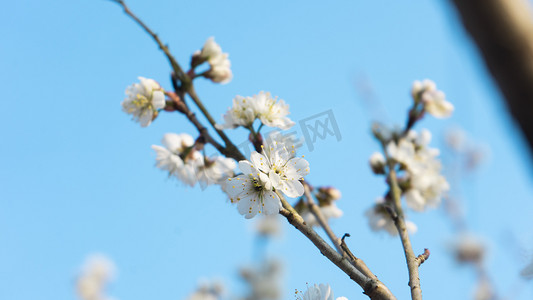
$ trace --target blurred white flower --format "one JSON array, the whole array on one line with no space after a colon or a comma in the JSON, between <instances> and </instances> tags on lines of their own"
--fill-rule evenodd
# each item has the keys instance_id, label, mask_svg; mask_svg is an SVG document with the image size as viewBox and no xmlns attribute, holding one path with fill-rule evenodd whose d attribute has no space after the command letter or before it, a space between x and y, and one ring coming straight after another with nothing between
<instances>
[{"instance_id":1,"label":"blurred white flower","mask_svg":"<svg viewBox=\"0 0 533 300\"><path fill-rule=\"evenodd\" d=\"M450 249L453 255L457 262L462 263L472 263L477 264L481 263L484 257L485 253L485 248L484 244L481 239L477 237L472 234L465 233L458 236L450 245Z\"/></svg>"},{"instance_id":2,"label":"blurred white flower","mask_svg":"<svg viewBox=\"0 0 533 300\"><path fill-rule=\"evenodd\" d=\"M215 42L214 37L210 37L205 43L201 51L197 51L194 55L193 60L195 57L201 61L201 62L206 61L210 64L210 69L203 76L210 79L214 82L221 83L227 83L231 81L232 77L231 64L228 58L230 56L226 53L222 53L221 47Z\"/></svg>"},{"instance_id":3,"label":"blurred white flower","mask_svg":"<svg viewBox=\"0 0 533 300\"><path fill-rule=\"evenodd\" d=\"M477 284L477 285L474 292L474 300L491 300L496 299L495 296L494 289L491 283L485 278L481 278Z\"/></svg>"},{"instance_id":4,"label":"blurred white flower","mask_svg":"<svg viewBox=\"0 0 533 300\"><path fill-rule=\"evenodd\" d=\"M448 183L445 178L441 173L441 162L436 158L439 154L438 149L428 147L431 137L430 131L422 130L419 135L415 131L411 130L406 137L401 139L397 145L393 140L388 144L386 149L389 157L401 163L405 169L405 173L401 180L409 182L408 187L404 192L406 203L413 209L417 211L422 211L428 207L435 207L439 205L442 197L450 188Z\"/></svg>"},{"instance_id":5,"label":"blurred white flower","mask_svg":"<svg viewBox=\"0 0 533 300\"><path fill-rule=\"evenodd\" d=\"M378 152L374 152L369 159L369 163L373 173L378 174L384 174L385 170L384 168L386 162L384 157L383 154L382 154Z\"/></svg>"},{"instance_id":6,"label":"blurred white flower","mask_svg":"<svg viewBox=\"0 0 533 300\"><path fill-rule=\"evenodd\" d=\"M233 177L234 173L233 171L236 167L236 163L233 159L220 156L215 157L211 158L204 157L203 159L196 160L196 175L198 180L202 186L205 186L213 184L222 184L228 177Z\"/></svg>"},{"instance_id":7,"label":"blurred white flower","mask_svg":"<svg viewBox=\"0 0 533 300\"><path fill-rule=\"evenodd\" d=\"M436 88L436 84L432 81L427 79L421 82L417 81L413 82L412 93L414 100L420 99L424 105L424 110L435 117L440 118L445 118L450 117L454 109L454 107L450 102L446 101L444 93Z\"/></svg>"},{"instance_id":8,"label":"blurred white flower","mask_svg":"<svg viewBox=\"0 0 533 300\"><path fill-rule=\"evenodd\" d=\"M342 217L343 213L343 211L337 207L335 203L333 202L329 204L324 206L319 206L319 208L322 214L326 220L330 219L331 218L338 218ZM314 215L310 210L306 209L301 212L302 219L303 218L307 225L312 226L317 226L319 225L318 221Z\"/></svg>"},{"instance_id":9,"label":"blurred white flower","mask_svg":"<svg viewBox=\"0 0 533 300\"><path fill-rule=\"evenodd\" d=\"M152 149L156 150L156 166L161 169L170 172L168 174L176 177L186 184L192 187L196 184L197 180L196 170L197 166L202 159L201 154L193 148L194 144L194 140L190 135L183 133L184 134L166 133L161 141L164 146L152 145Z\"/></svg>"},{"instance_id":10,"label":"blurred white flower","mask_svg":"<svg viewBox=\"0 0 533 300\"><path fill-rule=\"evenodd\" d=\"M288 118L289 110L289 106L282 100L278 101L271 97L270 93L260 92L259 94L249 97L236 96L233 101L233 107L229 108L224 117L224 124L217 124L217 128L224 129L235 128L239 126L248 127L252 125L255 119L260 119L263 124L272 127L276 127L285 130L293 126L295 123Z\"/></svg>"},{"instance_id":11,"label":"blurred white flower","mask_svg":"<svg viewBox=\"0 0 533 300\"><path fill-rule=\"evenodd\" d=\"M142 127L148 126L157 115L158 111L157 110L165 107L165 97L164 92L160 85L156 81L142 77L138 77L141 83L136 83L128 87L125 92L126 93L126 97L121 104L123 111L133 116L133 120L139 122Z\"/></svg>"},{"instance_id":12,"label":"blurred white flower","mask_svg":"<svg viewBox=\"0 0 533 300\"><path fill-rule=\"evenodd\" d=\"M334 300L334 294L329 284L322 284L318 285L314 284L314 285L310 287L309 286L307 290L303 295L303 296L302 300ZM335 300L349 300L345 297L339 297Z\"/></svg>"},{"instance_id":13,"label":"blurred white flower","mask_svg":"<svg viewBox=\"0 0 533 300\"><path fill-rule=\"evenodd\" d=\"M283 266L280 261L274 260L263 261L262 265L245 267L241 269L241 276L250 286L250 294L244 299L249 300L280 300L282 297L282 287L281 285Z\"/></svg>"},{"instance_id":14,"label":"blurred white flower","mask_svg":"<svg viewBox=\"0 0 533 300\"><path fill-rule=\"evenodd\" d=\"M205 281L201 281L198 286L198 287L186 300L215 300L219 299L222 294L224 288L221 283L217 281L212 282Z\"/></svg>"},{"instance_id":15,"label":"blurred white flower","mask_svg":"<svg viewBox=\"0 0 533 300\"><path fill-rule=\"evenodd\" d=\"M279 236L281 232L282 228L282 224L280 219L278 215L265 215L257 221L255 228L257 233L262 236L269 237Z\"/></svg>"},{"instance_id":16,"label":"blurred white flower","mask_svg":"<svg viewBox=\"0 0 533 300\"><path fill-rule=\"evenodd\" d=\"M390 215L385 206L384 199L382 198L378 198L375 205L368 209L365 214L368 219L369 224L370 228L374 231L380 231L384 230L392 236L398 235L398 232L393 220ZM413 222L406 220L406 226L409 233L414 234L417 230L417 226Z\"/></svg>"},{"instance_id":17,"label":"blurred white flower","mask_svg":"<svg viewBox=\"0 0 533 300\"><path fill-rule=\"evenodd\" d=\"M105 256L97 254L98 255L93 255L87 258L77 281L77 290L79 297L83 300L107 300L112 299L105 295L105 286L113 279L115 272L115 267L112 261Z\"/></svg>"}]
</instances>

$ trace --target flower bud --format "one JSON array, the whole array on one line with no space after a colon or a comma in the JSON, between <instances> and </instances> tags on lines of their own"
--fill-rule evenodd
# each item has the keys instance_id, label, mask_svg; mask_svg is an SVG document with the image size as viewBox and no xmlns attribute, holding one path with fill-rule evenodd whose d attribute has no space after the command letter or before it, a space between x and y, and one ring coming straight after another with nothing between
<instances>
[{"instance_id":1,"label":"flower bud","mask_svg":"<svg viewBox=\"0 0 533 300\"><path fill-rule=\"evenodd\" d=\"M385 174L385 160L384 156L380 153L378 152L374 152L371 156L369 160L369 163L372 170L375 174Z\"/></svg>"}]
</instances>

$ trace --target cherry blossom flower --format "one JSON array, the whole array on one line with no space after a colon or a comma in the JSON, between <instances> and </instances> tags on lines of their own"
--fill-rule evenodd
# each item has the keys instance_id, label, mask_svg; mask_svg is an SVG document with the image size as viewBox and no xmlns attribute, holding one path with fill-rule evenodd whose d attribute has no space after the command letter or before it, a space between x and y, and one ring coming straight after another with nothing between
<instances>
[{"instance_id":1,"label":"cherry blossom flower","mask_svg":"<svg viewBox=\"0 0 533 300\"><path fill-rule=\"evenodd\" d=\"M416 80L413 84L412 90L412 94L416 102L419 98L421 100L424 106L424 110L430 114L437 118L445 118L450 117L454 110L454 106L449 102L445 100L445 94L441 91L436 89L436 84L432 81L427 79L421 82Z\"/></svg>"},{"instance_id":2,"label":"cherry blossom flower","mask_svg":"<svg viewBox=\"0 0 533 300\"><path fill-rule=\"evenodd\" d=\"M256 113L263 124L272 127L276 127L284 130L288 129L296 124L287 117L286 117L289 113L289 105L282 100L277 101L277 98L272 98L270 93L266 92L260 92L259 94L254 96L256 103Z\"/></svg>"},{"instance_id":3,"label":"cherry blossom flower","mask_svg":"<svg viewBox=\"0 0 533 300\"><path fill-rule=\"evenodd\" d=\"M126 97L121 104L123 111L133 116L133 120L139 122L142 127L148 126L158 114L158 109L161 109L165 107L165 97L164 92L160 85L156 81L142 77L138 77L141 83L136 83L128 87L125 92L126 93Z\"/></svg>"},{"instance_id":4,"label":"cherry blossom flower","mask_svg":"<svg viewBox=\"0 0 533 300\"><path fill-rule=\"evenodd\" d=\"M413 209L418 211L422 211L428 207L435 207L439 204L444 193L448 191L450 187L444 176L441 175L441 164L437 157L439 153L438 149L428 147L431 137L430 131L422 130L420 134L411 130L406 137L401 139L397 145L393 140L388 144L386 150L390 158L394 159L402 165L405 171L400 180L407 183L408 188L404 192L404 196L408 205Z\"/></svg>"},{"instance_id":5,"label":"cherry blossom flower","mask_svg":"<svg viewBox=\"0 0 533 300\"><path fill-rule=\"evenodd\" d=\"M236 163L233 159L219 156L211 158L204 157L203 159L196 160L196 175L198 180L203 187L213 184L221 184L226 178L233 177L234 173L233 171L236 167Z\"/></svg>"},{"instance_id":6,"label":"cherry blossom flower","mask_svg":"<svg viewBox=\"0 0 533 300\"><path fill-rule=\"evenodd\" d=\"M391 216L390 215L385 206L385 202L383 198L378 198L375 205L368 209L365 214L368 219L369 225L373 231L380 231L384 230L392 236L398 235L398 231ZM407 231L412 234L417 231L417 226L413 222L406 220Z\"/></svg>"},{"instance_id":7,"label":"cherry blossom flower","mask_svg":"<svg viewBox=\"0 0 533 300\"><path fill-rule=\"evenodd\" d=\"M269 145L268 151L263 151L263 155L254 151L251 155L251 162L263 173L267 175L273 187L281 191L289 197L297 197L302 196L304 192L304 188L300 180L309 173L309 164L304 158L296 157L291 157L290 151L283 145L276 143Z\"/></svg>"},{"instance_id":8,"label":"cherry blossom flower","mask_svg":"<svg viewBox=\"0 0 533 300\"><path fill-rule=\"evenodd\" d=\"M198 64L206 61L210 64L210 69L206 72L205 72L203 76L210 79L214 82L221 83L227 83L232 80L231 64L228 58L230 56L226 53L222 53L221 47L215 42L214 37L210 37L205 43L201 51L196 51L193 55L193 60L198 60Z\"/></svg>"},{"instance_id":9,"label":"cherry blossom flower","mask_svg":"<svg viewBox=\"0 0 533 300\"><path fill-rule=\"evenodd\" d=\"M250 127L256 119L260 119L263 124L272 127L276 127L285 130L293 126L295 123L288 118L289 110L289 106L282 100L277 101L277 100L271 97L270 93L260 92L259 94L249 97L236 96L233 101L233 107L229 108L224 117L224 124L217 124L217 128L224 129L235 128L239 126Z\"/></svg>"},{"instance_id":10,"label":"cherry blossom flower","mask_svg":"<svg viewBox=\"0 0 533 300\"><path fill-rule=\"evenodd\" d=\"M264 212L266 215L277 214L281 207L281 203L280 199L273 189L271 182L267 175L260 171L249 161L244 160L239 162L239 167L243 174L233 178L227 178L224 190L229 196L231 203L237 203L237 207L240 214L245 216L248 219L253 217L258 213Z\"/></svg>"},{"instance_id":11,"label":"cherry blossom flower","mask_svg":"<svg viewBox=\"0 0 533 300\"><path fill-rule=\"evenodd\" d=\"M233 100L233 107L229 108L224 117L225 124L217 124L216 127L221 130L226 129L235 128L239 126L248 127L252 125L256 118L256 110L254 104L254 100L252 97L248 97L236 96Z\"/></svg>"},{"instance_id":12,"label":"cherry blossom flower","mask_svg":"<svg viewBox=\"0 0 533 300\"><path fill-rule=\"evenodd\" d=\"M201 154L193 148L194 142L193 138L189 135L184 133L182 134L168 133L164 135L162 142L164 146L152 145L152 149L156 150L156 166L161 169L169 172L169 175L176 177L186 184L192 187L196 184L197 180L196 170L197 166L202 158Z\"/></svg>"}]
</instances>

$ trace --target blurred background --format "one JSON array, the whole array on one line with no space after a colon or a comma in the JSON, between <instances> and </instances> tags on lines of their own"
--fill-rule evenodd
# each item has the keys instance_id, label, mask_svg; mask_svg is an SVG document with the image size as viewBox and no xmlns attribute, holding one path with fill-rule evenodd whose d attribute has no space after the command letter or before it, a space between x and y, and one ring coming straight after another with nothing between
<instances>
[{"instance_id":1,"label":"blurred background","mask_svg":"<svg viewBox=\"0 0 533 300\"><path fill-rule=\"evenodd\" d=\"M260 262L254 229L256 220L244 220L217 186L188 188L155 168L155 154L150 146L158 143L166 132L197 134L195 129L178 114L163 113L149 128L142 128L120 110L125 88L142 76L157 80L165 89L171 89L168 62L152 40L111 1L46 1L24 0L4 2L0 30L0 80L4 85L0 126L0 299L76 299L75 282L86 256L100 252L113 260L118 271L108 293L116 299L187 299L201 278L219 278L231 295L243 294L246 287L238 276L240 267ZM361 258L400 299L409 298L408 275L399 239L371 231L364 213L387 188L383 178L374 176L368 166L368 157L380 148L369 133L372 120L403 126L410 103L411 82L430 77L456 107L453 117L442 121L427 116L415 129L428 128L433 134L432 146L440 148L445 172L452 186L451 194L463 213L468 229L482 240L486 250L485 265L498 298L533 299L533 285L518 274L533 259L531 157L478 53L463 29L453 7L446 1L331 1L327 3L304 1L127 1L128 5L162 38L185 69L192 55L212 35L230 57L234 79L224 86L201 78L195 81L197 92L219 121L235 95L251 96L264 89L290 103L295 134L304 137L298 122L331 109L341 137L327 136L299 150L310 163L311 173L305 178L315 185L333 185L343 193L337 204L345 216L330 223L337 234L351 233L347 241L355 255ZM446 210L441 208L420 213L408 212L409 218L419 226L411 240L416 254L429 247L432 257L419 268L423 295L428 299L472 299L478 280L475 270L457 263L450 250L457 232ZM358 286L326 259L303 235L284 222L282 235L263 248L264 255L283 261L283 300L294 297L294 289L306 291L306 283L329 283L337 296L367 300ZM464 131L467 143L479 159L473 168L465 168L464 157L446 149L445 134L451 129ZM240 129L229 132L236 144L247 140L246 130Z\"/></svg>"}]
</instances>

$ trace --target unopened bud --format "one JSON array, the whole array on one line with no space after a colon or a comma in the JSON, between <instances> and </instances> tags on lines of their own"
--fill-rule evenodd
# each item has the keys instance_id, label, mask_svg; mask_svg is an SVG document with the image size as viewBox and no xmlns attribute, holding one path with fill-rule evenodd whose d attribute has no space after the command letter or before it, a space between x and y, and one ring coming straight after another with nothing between
<instances>
[{"instance_id":1,"label":"unopened bud","mask_svg":"<svg viewBox=\"0 0 533 300\"><path fill-rule=\"evenodd\" d=\"M385 160L384 156L380 153L378 152L374 152L371 156L369 160L369 163L372 170L375 174L385 174Z\"/></svg>"}]
</instances>

